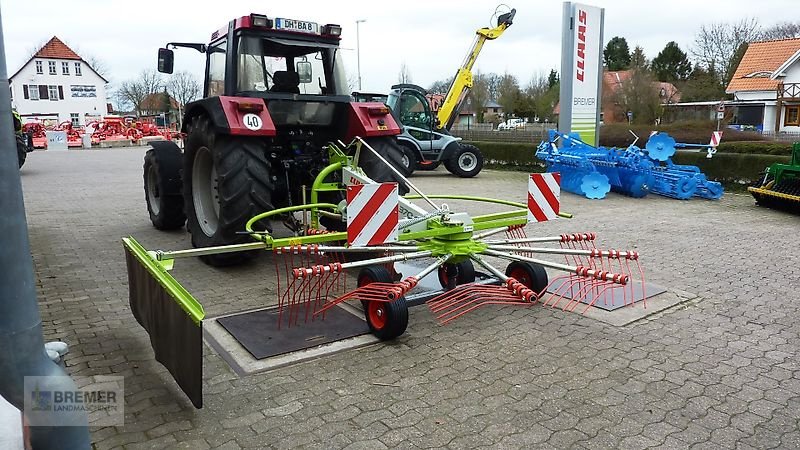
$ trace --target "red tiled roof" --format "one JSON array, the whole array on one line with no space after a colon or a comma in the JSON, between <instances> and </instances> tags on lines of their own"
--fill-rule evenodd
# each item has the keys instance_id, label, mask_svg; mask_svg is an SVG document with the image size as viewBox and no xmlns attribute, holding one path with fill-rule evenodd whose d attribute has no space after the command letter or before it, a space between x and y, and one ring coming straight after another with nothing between
<instances>
[{"instance_id":1,"label":"red tiled roof","mask_svg":"<svg viewBox=\"0 0 800 450\"><path fill-rule=\"evenodd\" d=\"M81 57L77 54L58 38L54 36L33 56L39 58L62 59L81 60Z\"/></svg>"},{"instance_id":2,"label":"red tiled roof","mask_svg":"<svg viewBox=\"0 0 800 450\"><path fill-rule=\"evenodd\" d=\"M768 77L800 49L800 38L755 42L750 43L726 90L727 94L737 91L770 91L776 89L779 82ZM746 77L759 72L770 72L767 76L751 77Z\"/></svg>"}]
</instances>

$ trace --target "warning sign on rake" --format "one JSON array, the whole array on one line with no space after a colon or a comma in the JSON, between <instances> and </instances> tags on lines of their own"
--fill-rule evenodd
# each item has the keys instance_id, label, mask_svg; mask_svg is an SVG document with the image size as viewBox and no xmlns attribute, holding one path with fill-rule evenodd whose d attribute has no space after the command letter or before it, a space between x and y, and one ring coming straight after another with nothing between
<instances>
[{"instance_id":1,"label":"warning sign on rake","mask_svg":"<svg viewBox=\"0 0 800 450\"><path fill-rule=\"evenodd\" d=\"M376 245L397 241L399 221L398 204L399 200L397 183L380 183L382 184L352 185L347 187L347 231L348 243L353 247Z\"/></svg>"},{"instance_id":2,"label":"warning sign on rake","mask_svg":"<svg viewBox=\"0 0 800 450\"><path fill-rule=\"evenodd\" d=\"M560 173L536 173L530 175L528 187L528 196L527 200L528 210L528 222L542 222L557 218L560 206L560 185L561 177Z\"/></svg>"}]
</instances>

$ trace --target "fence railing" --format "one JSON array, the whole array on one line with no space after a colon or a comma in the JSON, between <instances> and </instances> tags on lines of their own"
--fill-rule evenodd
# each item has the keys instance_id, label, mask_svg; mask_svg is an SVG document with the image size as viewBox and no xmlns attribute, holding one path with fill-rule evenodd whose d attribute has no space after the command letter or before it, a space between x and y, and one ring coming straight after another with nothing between
<instances>
[{"instance_id":1,"label":"fence railing","mask_svg":"<svg viewBox=\"0 0 800 450\"><path fill-rule=\"evenodd\" d=\"M511 130L494 130L485 128L480 128L470 127L470 130L463 127L451 129L451 133L466 140L475 141L501 142L524 143L531 143L538 145L542 140L546 139L548 130L557 128L557 124L547 123L540 123L536 124L526 124L522 127ZM480 125L488 125L486 124L477 124Z\"/></svg>"},{"instance_id":2,"label":"fence railing","mask_svg":"<svg viewBox=\"0 0 800 450\"><path fill-rule=\"evenodd\" d=\"M761 131L762 136L768 137L772 139L777 141L788 142L800 142L800 132L779 132Z\"/></svg>"}]
</instances>

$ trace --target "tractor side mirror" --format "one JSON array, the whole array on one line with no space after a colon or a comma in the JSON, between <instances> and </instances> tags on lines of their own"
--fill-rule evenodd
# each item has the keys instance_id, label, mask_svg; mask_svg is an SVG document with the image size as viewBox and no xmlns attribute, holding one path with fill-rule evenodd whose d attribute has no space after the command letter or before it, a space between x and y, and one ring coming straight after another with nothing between
<instances>
[{"instance_id":1,"label":"tractor side mirror","mask_svg":"<svg viewBox=\"0 0 800 450\"><path fill-rule=\"evenodd\" d=\"M158 71L162 73L172 74L174 66L174 53L172 50L165 48L160 48L158 51Z\"/></svg>"},{"instance_id":2,"label":"tractor side mirror","mask_svg":"<svg viewBox=\"0 0 800 450\"><path fill-rule=\"evenodd\" d=\"M312 63L304 60L296 63L296 73L298 74L299 82L302 83L310 83L312 80Z\"/></svg>"}]
</instances>

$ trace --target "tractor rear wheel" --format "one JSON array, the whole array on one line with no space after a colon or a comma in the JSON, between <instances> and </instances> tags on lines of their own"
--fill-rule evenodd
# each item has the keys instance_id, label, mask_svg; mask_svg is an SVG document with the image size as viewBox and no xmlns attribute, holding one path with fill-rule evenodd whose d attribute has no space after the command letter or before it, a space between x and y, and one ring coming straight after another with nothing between
<instances>
[{"instance_id":1,"label":"tractor rear wheel","mask_svg":"<svg viewBox=\"0 0 800 450\"><path fill-rule=\"evenodd\" d=\"M204 247L247 243L252 242L252 237L239 233L245 230L245 223L256 214L274 209L272 202L273 183L271 179L270 165L266 158L267 143L263 139L216 134L207 117L199 116L192 121L187 138L183 174L184 195L189 229L194 247ZM241 263L255 256L255 252L236 252L223 254L201 256L202 260L211 266L227 266Z\"/></svg>"},{"instance_id":2,"label":"tractor rear wheel","mask_svg":"<svg viewBox=\"0 0 800 450\"><path fill-rule=\"evenodd\" d=\"M466 178L473 177L481 171L484 163L483 155L476 146L468 144L460 144L459 149L454 153L450 159L445 161L445 166L449 172L460 177Z\"/></svg>"},{"instance_id":3,"label":"tractor rear wheel","mask_svg":"<svg viewBox=\"0 0 800 450\"><path fill-rule=\"evenodd\" d=\"M171 230L181 228L187 220L184 211L184 201L182 190L181 168L183 155L180 150L174 143L165 141L152 143L144 158L144 184L145 198L151 222L156 229L163 230Z\"/></svg>"},{"instance_id":4,"label":"tractor rear wheel","mask_svg":"<svg viewBox=\"0 0 800 450\"><path fill-rule=\"evenodd\" d=\"M359 159L359 165L364 171L368 177L377 182L397 182L399 185L399 194L402 195L408 193L409 189L401 179L388 167L381 161L368 149L362 148ZM378 137L364 140L371 146L385 159L395 168L405 176L404 169L402 162L403 150L394 137Z\"/></svg>"}]
</instances>

